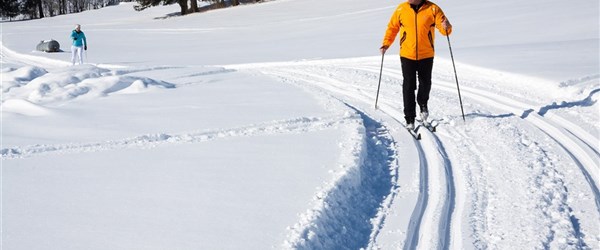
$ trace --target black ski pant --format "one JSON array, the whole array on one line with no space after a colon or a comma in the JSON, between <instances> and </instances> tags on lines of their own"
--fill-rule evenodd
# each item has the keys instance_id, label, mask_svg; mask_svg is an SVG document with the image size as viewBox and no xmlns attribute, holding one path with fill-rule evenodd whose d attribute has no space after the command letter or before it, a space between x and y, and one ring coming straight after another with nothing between
<instances>
[{"instance_id":1,"label":"black ski pant","mask_svg":"<svg viewBox=\"0 0 600 250\"><path fill-rule=\"evenodd\" d=\"M401 57L401 64L403 76L403 90L404 112L405 118L407 123L414 123L416 115L415 92L417 89L417 79L418 77L419 85L416 97L416 101L422 109L427 109L427 105L431 88L431 82L433 63L433 58L430 58L418 60L412 60L407 58Z\"/></svg>"}]
</instances>

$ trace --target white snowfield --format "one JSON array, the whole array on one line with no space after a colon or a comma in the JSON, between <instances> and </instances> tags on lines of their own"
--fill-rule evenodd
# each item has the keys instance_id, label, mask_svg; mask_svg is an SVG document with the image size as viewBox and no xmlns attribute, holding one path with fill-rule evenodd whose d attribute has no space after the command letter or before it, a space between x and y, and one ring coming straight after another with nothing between
<instances>
[{"instance_id":1,"label":"white snowfield","mask_svg":"<svg viewBox=\"0 0 600 250\"><path fill-rule=\"evenodd\" d=\"M402 77L397 42L385 55L377 110L374 106L382 58L378 51L389 18L400 1L370 0L281 0L170 18L179 6L156 7L137 13L130 4L39 20L1 23L1 181L1 249L600 249L600 123L599 2L590 0L577 6L560 1L437 1L454 26L452 41L466 121L462 117L447 39L438 33L429 114L438 125L436 133L420 128L421 140L415 140L404 128ZM84 65L71 66L69 53L37 53L34 46L41 40L56 39L64 51L70 51L69 32L80 22L89 42Z\"/></svg>"}]
</instances>

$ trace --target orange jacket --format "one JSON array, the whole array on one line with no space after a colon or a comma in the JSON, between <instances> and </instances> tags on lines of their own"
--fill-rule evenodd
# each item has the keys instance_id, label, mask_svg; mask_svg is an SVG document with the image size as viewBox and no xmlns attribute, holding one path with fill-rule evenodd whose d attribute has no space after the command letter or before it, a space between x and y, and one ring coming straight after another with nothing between
<instances>
[{"instance_id":1,"label":"orange jacket","mask_svg":"<svg viewBox=\"0 0 600 250\"><path fill-rule=\"evenodd\" d=\"M430 58L434 57L434 40L435 28L437 27L441 34L445 36L451 33L452 29L448 29L448 34L442 27L442 22L445 18L443 11L435 4L429 1L425 1L416 13L408 2L401 3L396 9L391 18L386 31L383 41L383 45L389 47L394 41L399 32L401 36L400 43L400 56L410 59L415 60Z\"/></svg>"}]
</instances>

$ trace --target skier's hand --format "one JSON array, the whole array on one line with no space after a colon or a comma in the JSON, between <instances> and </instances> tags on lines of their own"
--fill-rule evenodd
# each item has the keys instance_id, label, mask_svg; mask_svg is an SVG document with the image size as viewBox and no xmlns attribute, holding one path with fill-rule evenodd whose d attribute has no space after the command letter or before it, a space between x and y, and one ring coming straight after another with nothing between
<instances>
[{"instance_id":1,"label":"skier's hand","mask_svg":"<svg viewBox=\"0 0 600 250\"><path fill-rule=\"evenodd\" d=\"M446 17L444 15L442 22L442 28L447 31L452 28L452 26Z\"/></svg>"},{"instance_id":2,"label":"skier's hand","mask_svg":"<svg viewBox=\"0 0 600 250\"><path fill-rule=\"evenodd\" d=\"M384 45L380 47L380 50L382 54L385 54L387 50L389 47L390 46Z\"/></svg>"},{"instance_id":3,"label":"skier's hand","mask_svg":"<svg viewBox=\"0 0 600 250\"><path fill-rule=\"evenodd\" d=\"M84 50L87 50L87 45L85 45L84 48Z\"/></svg>"}]
</instances>

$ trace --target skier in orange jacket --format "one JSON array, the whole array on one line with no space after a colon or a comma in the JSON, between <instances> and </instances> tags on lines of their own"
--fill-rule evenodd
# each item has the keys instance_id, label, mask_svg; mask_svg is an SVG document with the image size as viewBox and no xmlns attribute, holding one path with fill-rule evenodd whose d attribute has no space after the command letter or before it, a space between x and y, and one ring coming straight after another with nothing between
<instances>
[{"instance_id":1,"label":"skier in orange jacket","mask_svg":"<svg viewBox=\"0 0 600 250\"><path fill-rule=\"evenodd\" d=\"M423 122L427 122L429 111L427 105L431 88L431 76L433 64L434 52L434 36L436 27L442 35L447 36L452 32L452 26L440 8L435 4L426 0L409 0L398 5L389 22L380 50L383 55L394 41L396 37L400 34L400 50L401 64L403 75L403 90L404 112L407 125L407 128L414 129L414 125L416 114L415 95L417 76L418 74L419 86L416 101L419 105Z\"/></svg>"}]
</instances>

